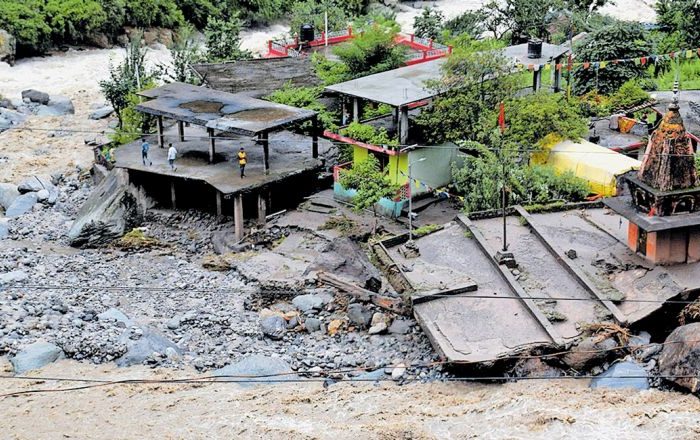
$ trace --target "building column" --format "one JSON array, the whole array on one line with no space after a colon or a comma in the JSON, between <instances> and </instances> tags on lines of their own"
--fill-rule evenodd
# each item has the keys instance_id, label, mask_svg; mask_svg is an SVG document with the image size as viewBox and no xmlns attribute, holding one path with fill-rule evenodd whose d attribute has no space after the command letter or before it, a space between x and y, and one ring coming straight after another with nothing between
<instances>
[{"instance_id":1,"label":"building column","mask_svg":"<svg viewBox=\"0 0 700 440\"><path fill-rule=\"evenodd\" d=\"M208 128L207 131L209 139L209 163L214 163L214 161L216 149L214 133L214 129Z\"/></svg>"},{"instance_id":2,"label":"building column","mask_svg":"<svg viewBox=\"0 0 700 440\"><path fill-rule=\"evenodd\" d=\"M266 221L267 209L267 199L266 192L264 190L258 193L258 225L265 225Z\"/></svg>"},{"instance_id":3,"label":"building column","mask_svg":"<svg viewBox=\"0 0 700 440\"><path fill-rule=\"evenodd\" d=\"M353 99L353 109L352 118L353 122L360 122L360 99L355 97Z\"/></svg>"},{"instance_id":4,"label":"building column","mask_svg":"<svg viewBox=\"0 0 700 440\"><path fill-rule=\"evenodd\" d=\"M184 142L185 141L184 128L184 122L180 121L179 120L177 124L178 126L178 133L180 142Z\"/></svg>"},{"instance_id":5,"label":"building column","mask_svg":"<svg viewBox=\"0 0 700 440\"><path fill-rule=\"evenodd\" d=\"M346 98L341 96L341 126L345 126L347 123L347 118L346 114L347 110Z\"/></svg>"},{"instance_id":6,"label":"building column","mask_svg":"<svg viewBox=\"0 0 700 440\"><path fill-rule=\"evenodd\" d=\"M217 216L222 216L223 210L223 200L222 194L220 191L216 191L216 208Z\"/></svg>"},{"instance_id":7,"label":"building column","mask_svg":"<svg viewBox=\"0 0 700 440\"><path fill-rule=\"evenodd\" d=\"M176 195L175 182L174 180L171 180L170 184L171 200L172 209L177 209Z\"/></svg>"},{"instance_id":8,"label":"building column","mask_svg":"<svg viewBox=\"0 0 700 440\"><path fill-rule=\"evenodd\" d=\"M538 70L534 71L533 72L533 91L536 92L540 89L542 81L542 68L541 66Z\"/></svg>"},{"instance_id":9,"label":"building column","mask_svg":"<svg viewBox=\"0 0 700 440\"><path fill-rule=\"evenodd\" d=\"M409 110L407 106L399 107L399 144L403 146L407 144L408 140L409 124Z\"/></svg>"},{"instance_id":10,"label":"building column","mask_svg":"<svg viewBox=\"0 0 700 440\"><path fill-rule=\"evenodd\" d=\"M269 162L269 138L267 132L263 132L258 134L258 142L262 144L263 148L264 170L265 175L268 175L270 167Z\"/></svg>"},{"instance_id":11,"label":"building column","mask_svg":"<svg viewBox=\"0 0 700 440\"><path fill-rule=\"evenodd\" d=\"M164 148L165 141L164 138L163 117L161 116L157 116L157 126L158 140L158 144L160 148Z\"/></svg>"},{"instance_id":12,"label":"building column","mask_svg":"<svg viewBox=\"0 0 700 440\"><path fill-rule=\"evenodd\" d=\"M399 107L395 107L393 108L392 109L392 129L394 130L398 130L399 120L399 116L400 112Z\"/></svg>"},{"instance_id":13,"label":"building column","mask_svg":"<svg viewBox=\"0 0 700 440\"><path fill-rule=\"evenodd\" d=\"M319 154L318 145L319 123L317 115L312 118L312 157L317 159Z\"/></svg>"},{"instance_id":14,"label":"building column","mask_svg":"<svg viewBox=\"0 0 700 440\"><path fill-rule=\"evenodd\" d=\"M243 196L240 192L234 196L234 223L235 239L240 242L244 237L244 228L243 201Z\"/></svg>"}]
</instances>

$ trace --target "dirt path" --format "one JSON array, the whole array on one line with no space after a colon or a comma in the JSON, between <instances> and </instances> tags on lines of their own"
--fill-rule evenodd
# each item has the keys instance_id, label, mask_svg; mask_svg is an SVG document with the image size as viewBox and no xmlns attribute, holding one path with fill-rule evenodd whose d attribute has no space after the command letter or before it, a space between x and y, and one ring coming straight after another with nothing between
<instances>
[{"instance_id":1,"label":"dirt path","mask_svg":"<svg viewBox=\"0 0 700 440\"><path fill-rule=\"evenodd\" d=\"M235 384L189 385L141 385L111 386L71 392L38 394L0 399L0 411L3 415L3 439L79 439L178 438L353 439L363 438L382 439L534 439L575 438L580 440L605 438L626 439L654 438L692 439L700 436L700 403L696 397L655 390L645 392L590 390L584 382L524 382L501 385L466 384L414 384L400 387L390 383L375 385L337 384L325 390L320 383L242 388ZM40 373L47 376L113 378L168 378L192 376L190 371L163 371L138 368L120 369L62 361L47 368ZM24 389L66 387L67 383L19 381L0 379L0 393Z\"/></svg>"}]
</instances>

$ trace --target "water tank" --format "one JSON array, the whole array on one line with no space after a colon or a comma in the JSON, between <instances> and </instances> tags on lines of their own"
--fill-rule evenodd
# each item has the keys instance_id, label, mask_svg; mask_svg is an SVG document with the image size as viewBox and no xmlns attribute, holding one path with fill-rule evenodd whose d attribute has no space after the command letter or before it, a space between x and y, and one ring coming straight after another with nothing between
<instances>
[{"instance_id":1,"label":"water tank","mask_svg":"<svg viewBox=\"0 0 700 440\"><path fill-rule=\"evenodd\" d=\"M530 39L527 44L528 54L528 59L537 59L542 57L542 40L536 39Z\"/></svg>"},{"instance_id":2,"label":"water tank","mask_svg":"<svg viewBox=\"0 0 700 440\"><path fill-rule=\"evenodd\" d=\"M300 42L304 43L307 42L313 41L315 38L315 34L313 25L309 24L303 24L300 29Z\"/></svg>"}]
</instances>

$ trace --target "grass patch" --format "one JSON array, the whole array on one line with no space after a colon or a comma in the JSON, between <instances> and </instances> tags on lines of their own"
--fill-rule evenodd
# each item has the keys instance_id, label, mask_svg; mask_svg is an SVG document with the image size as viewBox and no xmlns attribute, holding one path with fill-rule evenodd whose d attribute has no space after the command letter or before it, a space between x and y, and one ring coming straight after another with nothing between
<instances>
[{"instance_id":1,"label":"grass patch","mask_svg":"<svg viewBox=\"0 0 700 440\"><path fill-rule=\"evenodd\" d=\"M117 245L122 248L131 249L145 249L149 248L160 247L161 245L160 241L152 237L146 236L143 230L139 228L134 228L118 240Z\"/></svg>"},{"instance_id":2,"label":"grass patch","mask_svg":"<svg viewBox=\"0 0 700 440\"><path fill-rule=\"evenodd\" d=\"M695 58L694 59L683 62L680 67L680 80L683 90L695 90L700 89L700 60ZM675 79L675 67L653 79L657 84L657 89L661 91L667 91L672 90ZM649 72L653 75L653 67L651 67Z\"/></svg>"},{"instance_id":3,"label":"grass patch","mask_svg":"<svg viewBox=\"0 0 700 440\"><path fill-rule=\"evenodd\" d=\"M345 235L350 235L357 230L357 226L356 222L349 218L344 215L338 216L333 216L328 219L324 224L318 227L318 230L336 230Z\"/></svg>"},{"instance_id":4,"label":"grass patch","mask_svg":"<svg viewBox=\"0 0 700 440\"><path fill-rule=\"evenodd\" d=\"M537 204L526 205L522 207L530 213L539 213L554 212L559 211L565 206L566 202L562 201L551 202L553 203L541 204Z\"/></svg>"},{"instance_id":5,"label":"grass patch","mask_svg":"<svg viewBox=\"0 0 700 440\"><path fill-rule=\"evenodd\" d=\"M429 224L420 227L413 230L413 235L417 238L425 236L439 230L443 229L443 226L434 224Z\"/></svg>"}]
</instances>

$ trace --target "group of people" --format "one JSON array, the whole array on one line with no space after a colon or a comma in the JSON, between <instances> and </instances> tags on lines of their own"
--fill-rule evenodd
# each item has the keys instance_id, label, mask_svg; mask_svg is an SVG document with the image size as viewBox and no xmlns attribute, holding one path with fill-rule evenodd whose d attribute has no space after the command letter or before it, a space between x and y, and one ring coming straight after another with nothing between
<instances>
[{"instance_id":1,"label":"group of people","mask_svg":"<svg viewBox=\"0 0 700 440\"><path fill-rule=\"evenodd\" d=\"M237 156L241 179L245 177L245 168L247 164L247 154L244 148L242 146L237 154ZM167 158L169 165L173 171L177 171L177 167L175 164L178 154L177 149L170 142L167 154ZM149 158L150 145L145 138L142 138L141 148L143 165L146 166L151 166L152 162Z\"/></svg>"}]
</instances>

